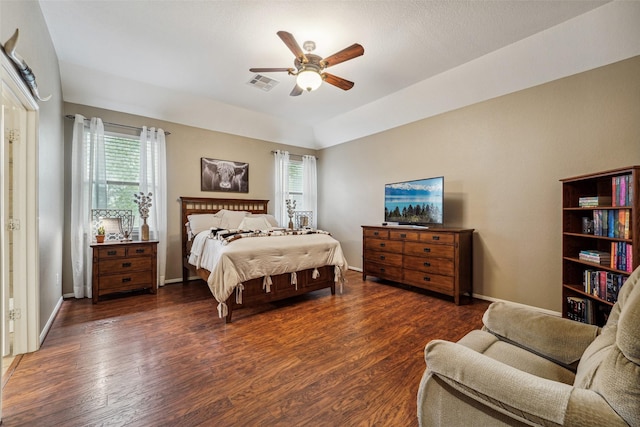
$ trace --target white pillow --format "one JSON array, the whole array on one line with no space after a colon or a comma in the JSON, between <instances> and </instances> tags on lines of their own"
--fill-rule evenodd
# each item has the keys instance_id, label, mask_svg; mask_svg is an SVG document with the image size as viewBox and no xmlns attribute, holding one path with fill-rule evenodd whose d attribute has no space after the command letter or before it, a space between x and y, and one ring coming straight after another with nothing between
<instances>
[{"instance_id":1,"label":"white pillow","mask_svg":"<svg viewBox=\"0 0 640 427\"><path fill-rule=\"evenodd\" d=\"M252 230L250 231L259 230L267 230L273 227L265 217L256 217L248 216L243 219L238 228L242 230Z\"/></svg>"},{"instance_id":2,"label":"white pillow","mask_svg":"<svg viewBox=\"0 0 640 427\"><path fill-rule=\"evenodd\" d=\"M276 219L273 215L267 214L250 214L249 217L262 217L266 219L271 225L273 227L279 227L278 221Z\"/></svg>"},{"instance_id":3,"label":"white pillow","mask_svg":"<svg viewBox=\"0 0 640 427\"><path fill-rule=\"evenodd\" d=\"M222 210L215 215L217 215L221 212L223 212L221 216L221 223L220 227L226 229L237 229L244 218L249 215L249 212L243 211L238 211Z\"/></svg>"},{"instance_id":4,"label":"white pillow","mask_svg":"<svg viewBox=\"0 0 640 427\"><path fill-rule=\"evenodd\" d=\"M208 230L211 228L221 228L221 219L213 215L215 214L193 214L188 216L188 226L191 232L195 235L203 231Z\"/></svg>"}]
</instances>

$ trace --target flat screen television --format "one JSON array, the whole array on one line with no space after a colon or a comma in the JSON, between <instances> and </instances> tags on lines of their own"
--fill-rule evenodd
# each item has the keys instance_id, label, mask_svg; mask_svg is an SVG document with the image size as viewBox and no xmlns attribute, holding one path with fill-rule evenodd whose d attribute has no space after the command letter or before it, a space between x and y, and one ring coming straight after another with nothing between
<instances>
[{"instance_id":1,"label":"flat screen television","mask_svg":"<svg viewBox=\"0 0 640 427\"><path fill-rule=\"evenodd\" d=\"M384 205L385 213L385 222L396 222L403 225L442 226L444 222L444 177L435 177L431 178L386 184Z\"/></svg>"}]
</instances>

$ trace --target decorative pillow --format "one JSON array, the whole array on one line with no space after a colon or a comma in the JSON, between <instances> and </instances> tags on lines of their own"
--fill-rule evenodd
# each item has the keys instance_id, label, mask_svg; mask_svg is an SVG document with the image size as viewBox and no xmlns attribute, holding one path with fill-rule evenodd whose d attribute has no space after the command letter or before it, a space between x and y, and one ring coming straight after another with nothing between
<instances>
[{"instance_id":1,"label":"decorative pillow","mask_svg":"<svg viewBox=\"0 0 640 427\"><path fill-rule=\"evenodd\" d=\"M267 214L250 214L249 217L260 217L264 218L270 223L272 227L279 227L278 221L276 219L273 215Z\"/></svg>"},{"instance_id":2,"label":"decorative pillow","mask_svg":"<svg viewBox=\"0 0 640 427\"><path fill-rule=\"evenodd\" d=\"M240 224L245 217L249 215L249 212L244 211L240 211L220 210L216 215L219 219L221 216L221 221L220 228L229 229L235 229L239 228ZM220 215L220 211L222 214Z\"/></svg>"},{"instance_id":3,"label":"decorative pillow","mask_svg":"<svg viewBox=\"0 0 640 427\"><path fill-rule=\"evenodd\" d=\"M248 216L243 219L238 228L242 230L252 230L250 231L259 230L267 230L273 227L268 220L264 217L256 217Z\"/></svg>"},{"instance_id":4,"label":"decorative pillow","mask_svg":"<svg viewBox=\"0 0 640 427\"><path fill-rule=\"evenodd\" d=\"M196 235L201 232L207 230L211 228L220 228L221 226L222 219L217 217L212 214L193 214L188 216L188 227L193 234Z\"/></svg>"}]
</instances>

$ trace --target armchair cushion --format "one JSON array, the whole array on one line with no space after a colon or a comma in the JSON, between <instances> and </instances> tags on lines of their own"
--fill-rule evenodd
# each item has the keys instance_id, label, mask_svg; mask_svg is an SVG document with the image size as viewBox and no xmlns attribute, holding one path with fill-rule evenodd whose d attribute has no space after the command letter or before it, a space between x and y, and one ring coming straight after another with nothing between
<instances>
[{"instance_id":1,"label":"armchair cushion","mask_svg":"<svg viewBox=\"0 0 640 427\"><path fill-rule=\"evenodd\" d=\"M527 308L503 302L495 302L489 307L483 317L485 329L501 338L527 349L533 353L541 355L565 366L571 366L575 370L577 364L585 350L593 341L600 332L600 328L566 319L556 317Z\"/></svg>"}]
</instances>

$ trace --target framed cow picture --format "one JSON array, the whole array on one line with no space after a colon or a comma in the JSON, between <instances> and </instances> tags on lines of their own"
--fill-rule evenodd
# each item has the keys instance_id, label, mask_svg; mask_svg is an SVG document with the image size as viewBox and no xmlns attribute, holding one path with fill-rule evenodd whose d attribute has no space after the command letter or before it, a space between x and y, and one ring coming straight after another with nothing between
<instances>
[{"instance_id":1,"label":"framed cow picture","mask_svg":"<svg viewBox=\"0 0 640 427\"><path fill-rule=\"evenodd\" d=\"M229 192L242 193L248 193L249 171L249 167L248 163L206 158L201 158L201 191Z\"/></svg>"}]
</instances>

